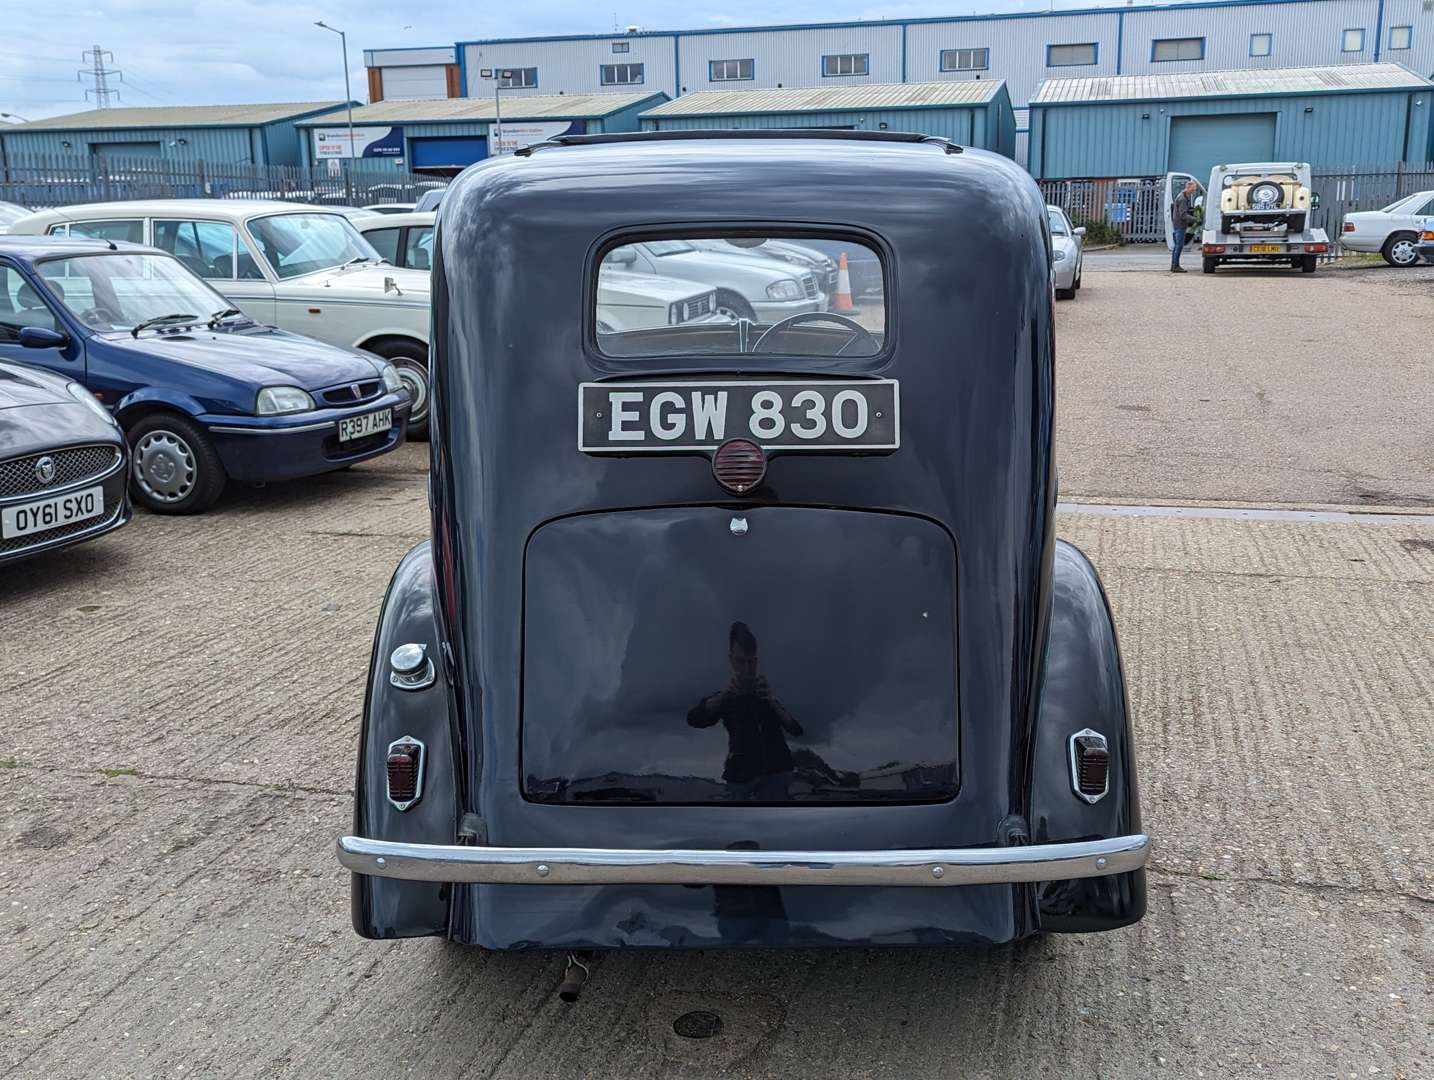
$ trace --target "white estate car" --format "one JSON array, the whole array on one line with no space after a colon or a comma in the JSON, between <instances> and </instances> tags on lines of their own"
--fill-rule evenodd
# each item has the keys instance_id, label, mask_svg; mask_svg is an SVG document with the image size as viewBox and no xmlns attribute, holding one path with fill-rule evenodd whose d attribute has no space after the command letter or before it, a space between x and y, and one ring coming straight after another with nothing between
<instances>
[{"instance_id":1,"label":"white estate car","mask_svg":"<svg viewBox=\"0 0 1434 1080\"><path fill-rule=\"evenodd\" d=\"M428 273L385 265L347 216L333 208L274 201L161 199L66 206L35 214L18 221L11 231L27 235L71 235L148 244L171 253L254 320L330 343L367 350L393 362L414 400L409 435L419 437L426 432L429 403L427 366L430 298Z\"/></svg>"},{"instance_id":2,"label":"white estate car","mask_svg":"<svg viewBox=\"0 0 1434 1080\"><path fill-rule=\"evenodd\" d=\"M772 324L794 315L827 310L827 299L812 271L802 266L733 249L732 253L698 247L682 239L663 239L623 245L606 253L604 266L634 273L692 281L716 290L717 312L732 318Z\"/></svg>"},{"instance_id":3,"label":"white estate car","mask_svg":"<svg viewBox=\"0 0 1434 1080\"><path fill-rule=\"evenodd\" d=\"M1379 210L1353 212L1345 215L1339 242L1348 250L1381 254L1390 265L1398 267L1413 266L1419 259L1420 232L1434 226L1434 191L1422 191L1399 200Z\"/></svg>"},{"instance_id":4,"label":"white estate car","mask_svg":"<svg viewBox=\"0 0 1434 1080\"><path fill-rule=\"evenodd\" d=\"M1054 286L1057 299L1074 299L1081 286L1081 274L1083 266L1083 244L1086 231L1084 227L1073 228L1063 209L1053 205L1046 205L1051 234Z\"/></svg>"}]
</instances>

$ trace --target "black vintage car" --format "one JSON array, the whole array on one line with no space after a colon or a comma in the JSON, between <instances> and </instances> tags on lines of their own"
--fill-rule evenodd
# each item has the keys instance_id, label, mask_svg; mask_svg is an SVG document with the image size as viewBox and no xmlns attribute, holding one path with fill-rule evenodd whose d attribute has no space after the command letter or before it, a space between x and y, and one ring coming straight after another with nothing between
<instances>
[{"instance_id":1,"label":"black vintage car","mask_svg":"<svg viewBox=\"0 0 1434 1080\"><path fill-rule=\"evenodd\" d=\"M132 516L127 488L129 455L123 433L105 408L80 384L32 367L0 361L0 564L99 537L127 523ZM8 330L0 320L0 341Z\"/></svg>"},{"instance_id":2,"label":"black vintage car","mask_svg":"<svg viewBox=\"0 0 1434 1080\"><path fill-rule=\"evenodd\" d=\"M353 925L368 938L438 935L493 948L1004 944L1036 933L1111 930L1143 917L1148 840L1141 831L1130 720L1114 625L1097 573L1077 549L1054 538L1053 307L1045 204L1030 177L1009 160L926 137L885 133L717 132L565 137L469 169L449 188L440 213L434 264L432 536L401 561L379 617L360 744L353 834L338 840L339 861L353 872ZM598 282L629 265L624 246L717 238L812 241L880 263L883 281L854 298L770 322L685 320L604 333ZM770 285L774 301L805 286Z\"/></svg>"}]
</instances>

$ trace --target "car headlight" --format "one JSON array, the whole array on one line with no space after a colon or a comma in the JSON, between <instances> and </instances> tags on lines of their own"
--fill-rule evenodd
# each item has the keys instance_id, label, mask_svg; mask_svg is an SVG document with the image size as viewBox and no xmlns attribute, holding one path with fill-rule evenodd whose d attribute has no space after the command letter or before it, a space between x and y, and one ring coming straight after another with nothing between
<instances>
[{"instance_id":1,"label":"car headlight","mask_svg":"<svg viewBox=\"0 0 1434 1080\"><path fill-rule=\"evenodd\" d=\"M66 390L72 398L106 420L111 425L118 426L118 422L114 417L98 400L93 394L80 384L71 382L66 385Z\"/></svg>"},{"instance_id":2,"label":"car headlight","mask_svg":"<svg viewBox=\"0 0 1434 1080\"><path fill-rule=\"evenodd\" d=\"M1225 176L1222 181L1222 187L1228 187L1234 184L1235 178L1233 174Z\"/></svg>"},{"instance_id":3,"label":"car headlight","mask_svg":"<svg viewBox=\"0 0 1434 1080\"><path fill-rule=\"evenodd\" d=\"M256 406L256 413L261 416L287 414L313 410L316 406L314 400L307 392L297 387L283 386L279 387L265 387L259 391Z\"/></svg>"},{"instance_id":4,"label":"car headlight","mask_svg":"<svg viewBox=\"0 0 1434 1080\"><path fill-rule=\"evenodd\" d=\"M380 365L381 377L385 391L391 393L403 389L404 385L401 378L393 364L383 361Z\"/></svg>"},{"instance_id":5,"label":"car headlight","mask_svg":"<svg viewBox=\"0 0 1434 1080\"><path fill-rule=\"evenodd\" d=\"M769 298L776 300L792 300L799 299L802 295L801 287L794 279L785 278L768 285L766 291Z\"/></svg>"}]
</instances>

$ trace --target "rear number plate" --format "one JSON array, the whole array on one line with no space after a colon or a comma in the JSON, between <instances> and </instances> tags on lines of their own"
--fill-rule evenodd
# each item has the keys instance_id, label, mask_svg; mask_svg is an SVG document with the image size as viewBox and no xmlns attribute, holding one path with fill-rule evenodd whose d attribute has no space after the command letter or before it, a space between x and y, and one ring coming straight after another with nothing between
<instances>
[{"instance_id":1,"label":"rear number plate","mask_svg":"<svg viewBox=\"0 0 1434 1080\"><path fill-rule=\"evenodd\" d=\"M80 491L9 507L0 512L0 538L10 538L48 530L102 515L104 508L103 487L95 486Z\"/></svg>"},{"instance_id":2,"label":"rear number plate","mask_svg":"<svg viewBox=\"0 0 1434 1080\"><path fill-rule=\"evenodd\" d=\"M783 380L779 381L702 381L582 383L579 387L578 449L587 453L621 453L701 451L715 449L730 438L748 439L764 448L832 452L865 452L899 448L899 388L896 380L829 380L808 382Z\"/></svg>"},{"instance_id":3,"label":"rear number plate","mask_svg":"<svg viewBox=\"0 0 1434 1080\"><path fill-rule=\"evenodd\" d=\"M338 420L338 437L341 443L390 430L392 426L392 409L384 409L376 412Z\"/></svg>"},{"instance_id":4,"label":"rear number plate","mask_svg":"<svg viewBox=\"0 0 1434 1080\"><path fill-rule=\"evenodd\" d=\"M1279 253L1286 250L1283 245L1271 244L1251 244L1249 250L1253 253Z\"/></svg>"}]
</instances>

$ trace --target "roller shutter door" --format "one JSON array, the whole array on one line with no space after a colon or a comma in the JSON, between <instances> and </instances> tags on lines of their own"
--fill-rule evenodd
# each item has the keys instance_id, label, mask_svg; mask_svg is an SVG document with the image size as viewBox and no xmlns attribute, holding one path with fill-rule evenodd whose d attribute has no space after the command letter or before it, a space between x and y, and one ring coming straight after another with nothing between
<instances>
[{"instance_id":1,"label":"roller shutter door","mask_svg":"<svg viewBox=\"0 0 1434 1080\"><path fill-rule=\"evenodd\" d=\"M1271 161L1274 155L1276 115L1269 113L1171 117L1168 171L1187 173L1205 182L1215 164Z\"/></svg>"}]
</instances>

